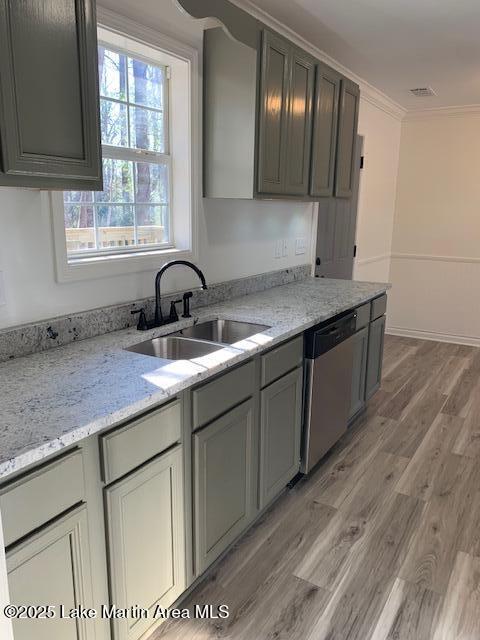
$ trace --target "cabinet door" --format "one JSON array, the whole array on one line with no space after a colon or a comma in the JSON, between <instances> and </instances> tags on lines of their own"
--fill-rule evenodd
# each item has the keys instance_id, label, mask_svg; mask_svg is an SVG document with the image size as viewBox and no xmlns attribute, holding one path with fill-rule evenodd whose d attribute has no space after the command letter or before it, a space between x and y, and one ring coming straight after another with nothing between
<instances>
[{"instance_id":1,"label":"cabinet door","mask_svg":"<svg viewBox=\"0 0 480 640\"><path fill-rule=\"evenodd\" d=\"M311 180L310 195L317 197L327 197L333 195L337 138L338 112L340 89L340 75L325 65L318 64L316 70L316 88L314 106L312 147Z\"/></svg>"},{"instance_id":2,"label":"cabinet door","mask_svg":"<svg viewBox=\"0 0 480 640\"><path fill-rule=\"evenodd\" d=\"M287 134L286 175L284 194L307 196L309 188L313 102L314 78L315 64L314 60L296 48L292 48L290 59L290 85L288 103Z\"/></svg>"},{"instance_id":3,"label":"cabinet door","mask_svg":"<svg viewBox=\"0 0 480 640\"><path fill-rule=\"evenodd\" d=\"M252 400L248 400L222 417L216 420L193 436L194 457L194 491L196 572L197 576L212 563L249 524L253 516L255 480L254 410Z\"/></svg>"},{"instance_id":4,"label":"cabinet door","mask_svg":"<svg viewBox=\"0 0 480 640\"><path fill-rule=\"evenodd\" d=\"M2 106L0 113L0 136L1 142L0 185L73 189L102 189L97 76L97 45L95 7L95 0L0 0L0 95Z\"/></svg>"},{"instance_id":5,"label":"cabinet door","mask_svg":"<svg viewBox=\"0 0 480 640\"><path fill-rule=\"evenodd\" d=\"M260 87L258 133L258 152L257 164L258 179L257 192L265 194L280 194L284 192L285 178L286 128L289 82L290 45L281 38L268 31L264 31L263 38Z\"/></svg>"},{"instance_id":6,"label":"cabinet door","mask_svg":"<svg viewBox=\"0 0 480 640\"><path fill-rule=\"evenodd\" d=\"M261 392L260 461L260 507L262 508L272 500L298 472L300 461L300 449L301 427L303 368L298 368L272 384Z\"/></svg>"},{"instance_id":7,"label":"cabinet door","mask_svg":"<svg viewBox=\"0 0 480 640\"><path fill-rule=\"evenodd\" d=\"M94 640L93 620L62 619L59 614L58 605L64 605L65 613L80 605L87 607L92 607L92 593L91 574L87 528L87 518L86 505L67 515L15 547L7 555L7 564L10 598L13 605L55 605L56 618L50 619L27 619L13 620L14 640Z\"/></svg>"},{"instance_id":8,"label":"cabinet door","mask_svg":"<svg viewBox=\"0 0 480 640\"><path fill-rule=\"evenodd\" d=\"M335 197L351 198L354 188L355 166L355 144L357 135L359 100L359 86L344 77L341 81L340 102L339 114L335 182Z\"/></svg>"},{"instance_id":9,"label":"cabinet door","mask_svg":"<svg viewBox=\"0 0 480 640\"><path fill-rule=\"evenodd\" d=\"M144 634L155 622L152 617L155 606L168 607L178 598L185 588L184 514L182 448L178 446L105 490L110 568L111 600L117 607L126 608L136 605L149 609L149 619L138 618L113 620L114 640L135 640Z\"/></svg>"},{"instance_id":10,"label":"cabinet door","mask_svg":"<svg viewBox=\"0 0 480 640\"><path fill-rule=\"evenodd\" d=\"M354 347L352 382L352 389L351 406L349 416L349 420L353 418L365 405L365 388L367 364L368 342L368 325L355 334L353 342Z\"/></svg>"},{"instance_id":11,"label":"cabinet door","mask_svg":"<svg viewBox=\"0 0 480 640\"><path fill-rule=\"evenodd\" d=\"M386 318L382 316L370 324L368 351L367 371L366 382L366 399L368 399L377 391L381 383L385 326Z\"/></svg>"}]
</instances>

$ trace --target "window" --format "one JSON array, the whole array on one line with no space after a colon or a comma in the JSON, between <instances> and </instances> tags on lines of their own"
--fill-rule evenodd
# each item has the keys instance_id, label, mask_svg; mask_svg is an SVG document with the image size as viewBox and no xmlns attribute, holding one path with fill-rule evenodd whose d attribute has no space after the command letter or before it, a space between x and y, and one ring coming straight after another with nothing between
<instances>
[{"instance_id":1,"label":"window","mask_svg":"<svg viewBox=\"0 0 480 640\"><path fill-rule=\"evenodd\" d=\"M98 46L100 110L104 190L100 192L64 192L65 230L68 256L122 252L148 247L172 246L170 215L170 176L171 160L169 155L168 88L169 69L123 53L106 46Z\"/></svg>"},{"instance_id":2,"label":"window","mask_svg":"<svg viewBox=\"0 0 480 640\"><path fill-rule=\"evenodd\" d=\"M72 191L51 194L58 279L62 281L86 277L146 270L159 264L158 254L181 254L194 258L194 228L195 178L192 148L195 143L196 127L191 115L196 101L196 52L142 28L142 33L155 41L152 46L146 44L134 33L135 39L99 27L98 61L104 190L100 192ZM128 29L135 31L135 23L128 23ZM69 267L75 267L75 275Z\"/></svg>"}]
</instances>

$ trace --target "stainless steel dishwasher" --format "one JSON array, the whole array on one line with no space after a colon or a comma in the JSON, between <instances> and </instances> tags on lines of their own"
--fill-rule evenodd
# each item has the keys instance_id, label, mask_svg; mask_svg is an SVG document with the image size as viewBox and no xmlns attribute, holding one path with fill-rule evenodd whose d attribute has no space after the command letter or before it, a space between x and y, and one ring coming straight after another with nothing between
<instances>
[{"instance_id":1,"label":"stainless steel dishwasher","mask_svg":"<svg viewBox=\"0 0 480 640\"><path fill-rule=\"evenodd\" d=\"M353 337L356 325L356 312L352 311L338 316L307 331L305 335L305 408L301 472L308 473L346 431L351 400L353 359Z\"/></svg>"}]
</instances>

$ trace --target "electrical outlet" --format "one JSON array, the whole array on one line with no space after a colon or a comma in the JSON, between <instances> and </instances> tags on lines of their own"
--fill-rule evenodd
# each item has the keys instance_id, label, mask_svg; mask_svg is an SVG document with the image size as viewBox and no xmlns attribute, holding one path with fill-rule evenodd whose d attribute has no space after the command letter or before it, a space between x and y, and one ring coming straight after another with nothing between
<instances>
[{"instance_id":1,"label":"electrical outlet","mask_svg":"<svg viewBox=\"0 0 480 640\"><path fill-rule=\"evenodd\" d=\"M302 255L306 253L306 239L304 238L297 238L295 244L295 254L298 255Z\"/></svg>"},{"instance_id":2,"label":"electrical outlet","mask_svg":"<svg viewBox=\"0 0 480 640\"><path fill-rule=\"evenodd\" d=\"M6 304L5 289L4 284L3 273L4 272L0 271L0 306L4 306Z\"/></svg>"},{"instance_id":3,"label":"electrical outlet","mask_svg":"<svg viewBox=\"0 0 480 640\"><path fill-rule=\"evenodd\" d=\"M277 240L275 243L274 254L274 258L280 258L282 254L282 242L281 240Z\"/></svg>"}]
</instances>

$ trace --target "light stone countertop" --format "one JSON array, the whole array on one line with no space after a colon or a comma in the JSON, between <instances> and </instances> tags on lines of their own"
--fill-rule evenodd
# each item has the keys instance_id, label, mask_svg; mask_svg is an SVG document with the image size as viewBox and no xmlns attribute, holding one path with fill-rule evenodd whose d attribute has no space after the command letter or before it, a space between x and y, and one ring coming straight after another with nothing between
<instances>
[{"instance_id":1,"label":"light stone countertop","mask_svg":"<svg viewBox=\"0 0 480 640\"><path fill-rule=\"evenodd\" d=\"M146 332L129 329L115 332L0 364L0 479L5 477L65 447L161 404L181 391L198 383L325 320L380 295L388 289L390 285L340 280L308 278L300 281L195 310L194 318ZM167 361L126 351L125 348L156 336L164 335L197 322L215 318L230 319L270 325L269 329L253 338L192 361Z\"/></svg>"}]
</instances>

